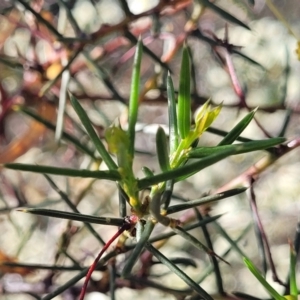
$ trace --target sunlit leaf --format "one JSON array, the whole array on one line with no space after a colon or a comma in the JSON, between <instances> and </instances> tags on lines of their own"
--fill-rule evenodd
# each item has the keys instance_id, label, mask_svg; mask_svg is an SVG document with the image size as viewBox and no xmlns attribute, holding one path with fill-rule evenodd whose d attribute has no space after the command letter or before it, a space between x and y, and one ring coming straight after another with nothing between
<instances>
[{"instance_id":1,"label":"sunlit leaf","mask_svg":"<svg viewBox=\"0 0 300 300\"><path fill-rule=\"evenodd\" d=\"M105 137L108 144L108 148L111 153L116 154L116 155L118 159L118 166L123 168L125 167L131 169L132 159L132 158L129 152L128 154L129 140L128 135L121 128L116 126L112 126L107 129L105 133Z\"/></svg>"},{"instance_id":2,"label":"sunlit leaf","mask_svg":"<svg viewBox=\"0 0 300 300\"><path fill-rule=\"evenodd\" d=\"M179 132L182 139L186 138L190 130L191 122L191 106L190 83L190 67L189 54L188 50L186 46L184 46L183 49L181 65L179 84L178 101L177 120Z\"/></svg>"},{"instance_id":3,"label":"sunlit leaf","mask_svg":"<svg viewBox=\"0 0 300 300\"><path fill-rule=\"evenodd\" d=\"M211 107L209 99L200 109L196 115L195 120L195 124L194 128L189 130L189 132L184 139L181 140L176 150L170 158L170 164L172 169L176 168L181 165L185 164L187 160L187 155L190 150L190 148L196 146L199 138L202 134L213 122L217 117L221 110L222 106L220 105L212 109Z\"/></svg>"},{"instance_id":4,"label":"sunlit leaf","mask_svg":"<svg viewBox=\"0 0 300 300\"><path fill-rule=\"evenodd\" d=\"M118 162L118 170L121 177L120 184L123 189L129 198L129 202L137 211L140 206L140 202L138 198L137 191L137 183L132 168L132 162L133 158L128 150L130 145L130 141L128 136L125 131L118 127L114 126L106 129L106 141L107 139L109 149L111 152L116 154Z\"/></svg>"},{"instance_id":5,"label":"sunlit leaf","mask_svg":"<svg viewBox=\"0 0 300 300\"><path fill-rule=\"evenodd\" d=\"M134 209L138 211L141 204L138 198L137 182L132 169L132 162L133 158L128 150L130 145L130 141L128 135L119 127L114 126L106 129L106 138L109 146L109 150L117 155L118 163L118 171L121 176L120 184L123 189L129 198L129 203Z\"/></svg>"},{"instance_id":6,"label":"sunlit leaf","mask_svg":"<svg viewBox=\"0 0 300 300\"><path fill-rule=\"evenodd\" d=\"M198 138L210 125L211 125L218 116L222 108L222 104L217 106L218 107L212 108L209 99L200 109L197 113L195 119L195 127L194 131Z\"/></svg>"},{"instance_id":7,"label":"sunlit leaf","mask_svg":"<svg viewBox=\"0 0 300 300\"><path fill-rule=\"evenodd\" d=\"M298 299L297 296L289 295L284 296L285 299L290 300L297 300Z\"/></svg>"}]
</instances>

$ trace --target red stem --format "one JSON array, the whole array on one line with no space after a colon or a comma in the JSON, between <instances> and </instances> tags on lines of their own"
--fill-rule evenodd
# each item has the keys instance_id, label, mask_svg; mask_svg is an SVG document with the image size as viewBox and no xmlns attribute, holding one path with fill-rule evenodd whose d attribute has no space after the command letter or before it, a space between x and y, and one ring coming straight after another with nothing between
<instances>
[{"instance_id":1,"label":"red stem","mask_svg":"<svg viewBox=\"0 0 300 300\"><path fill-rule=\"evenodd\" d=\"M114 234L112 238L106 243L90 267L88 271L86 276L85 281L81 290L80 297L79 295L79 300L83 300L86 293L87 287L88 284L92 274L96 267L100 259L103 254L108 248L124 231L128 229L128 225L130 224L125 224L118 230L116 234Z\"/></svg>"}]
</instances>

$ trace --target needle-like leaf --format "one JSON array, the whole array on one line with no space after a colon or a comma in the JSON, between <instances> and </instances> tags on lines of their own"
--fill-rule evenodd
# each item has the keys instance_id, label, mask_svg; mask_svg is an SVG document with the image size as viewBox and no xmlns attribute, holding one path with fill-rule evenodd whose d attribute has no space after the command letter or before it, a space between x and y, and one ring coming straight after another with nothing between
<instances>
[{"instance_id":1,"label":"needle-like leaf","mask_svg":"<svg viewBox=\"0 0 300 300\"><path fill-rule=\"evenodd\" d=\"M212 222L220 218L223 215L216 215L218 216L209 217L204 219L204 220L196 222L197 223L190 224L183 227L186 231L201 227L201 226L205 226L204 225ZM149 243L153 243L161 240L169 238L176 235L176 233L172 231L173 232L164 233L149 239Z\"/></svg>"},{"instance_id":2,"label":"needle-like leaf","mask_svg":"<svg viewBox=\"0 0 300 300\"><path fill-rule=\"evenodd\" d=\"M143 48L142 40L140 38L139 40L136 47L136 51L134 59L133 70L132 72L131 87L129 105L128 127L129 145L128 153L132 158L134 155L135 132L135 127L137 119L138 112L139 96L140 74L141 63Z\"/></svg>"},{"instance_id":3,"label":"needle-like leaf","mask_svg":"<svg viewBox=\"0 0 300 300\"><path fill-rule=\"evenodd\" d=\"M172 170L152 176L153 177L148 177L138 180L138 188L143 189L155 184L173 179L184 176L188 176L193 174L231 155L235 153L236 149L227 149L215 154L206 157L196 162L180 167L176 169Z\"/></svg>"},{"instance_id":4,"label":"needle-like leaf","mask_svg":"<svg viewBox=\"0 0 300 300\"><path fill-rule=\"evenodd\" d=\"M96 74L103 82L105 85L111 92L114 98L125 104L125 100L123 98L118 92L110 78L110 77L106 70L104 69L91 58L90 54L86 51L82 51L82 53L86 59L87 61L87 66L93 70Z\"/></svg>"},{"instance_id":5,"label":"needle-like leaf","mask_svg":"<svg viewBox=\"0 0 300 300\"><path fill-rule=\"evenodd\" d=\"M218 222L214 222L213 224L221 236L228 241L232 248L239 254L243 257L247 257L246 256L239 246L237 244L228 234Z\"/></svg>"},{"instance_id":6,"label":"needle-like leaf","mask_svg":"<svg viewBox=\"0 0 300 300\"><path fill-rule=\"evenodd\" d=\"M168 74L167 79L167 88L168 106L169 126L169 138L170 154L172 155L177 148L179 139L178 132L177 116L176 105L174 89L173 82L170 74Z\"/></svg>"},{"instance_id":7,"label":"needle-like leaf","mask_svg":"<svg viewBox=\"0 0 300 300\"><path fill-rule=\"evenodd\" d=\"M189 201L185 203L174 205L168 208L167 210L167 214L171 214L194 207L205 204L221 200L241 193L248 189L246 188L238 188L236 189L228 190L215 195L211 195L198 199Z\"/></svg>"},{"instance_id":8,"label":"needle-like leaf","mask_svg":"<svg viewBox=\"0 0 300 300\"><path fill-rule=\"evenodd\" d=\"M156 134L156 147L159 164L162 171L166 171L170 169L169 159L168 144L167 137L164 130L160 127L159 127Z\"/></svg>"},{"instance_id":9,"label":"needle-like leaf","mask_svg":"<svg viewBox=\"0 0 300 300\"><path fill-rule=\"evenodd\" d=\"M209 127L208 129L207 127L207 132L211 132L210 133L225 137L226 136L227 136L229 132L227 132L223 130L218 129L213 127ZM242 142L247 142L252 141L251 139L243 137L239 137L235 140Z\"/></svg>"},{"instance_id":10,"label":"needle-like leaf","mask_svg":"<svg viewBox=\"0 0 300 300\"><path fill-rule=\"evenodd\" d=\"M148 220L141 235L139 240L135 246L132 252L127 260L122 272L121 276L125 278L129 276L130 276L132 269L134 265L138 259L140 254L144 248L146 243L147 243L155 225L152 221L153 220Z\"/></svg>"},{"instance_id":11,"label":"needle-like leaf","mask_svg":"<svg viewBox=\"0 0 300 300\"><path fill-rule=\"evenodd\" d=\"M273 299L278 300L285 300L285 298L278 293L266 280L252 262L251 260L245 257L243 259L245 264L247 267L262 285L271 296Z\"/></svg>"},{"instance_id":12,"label":"needle-like leaf","mask_svg":"<svg viewBox=\"0 0 300 300\"><path fill-rule=\"evenodd\" d=\"M67 100L67 91L70 78L70 73L69 69L66 69L62 74L61 84L59 96L59 101L57 115L55 138L56 142L60 142L62 135L64 124L64 120L65 108ZM68 61L64 61L64 65L69 65Z\"/></svg>"},{"instance_id":13,"label":"needle-like leaf","mask_svg":"<svg viewBox=\"0 0 300 300\"><path fill-rule=\"evenodd\" d=\"M37 215L41 215L51 217L71 220L84 222L85 223L90 223L107 225L116 226L121 226L124 224L124 220L121 218L101 217L97 217L95 216L82 214L78 213L74 213L62 211L48 209L36 208L26 208L22 209L17 209L17 211L33 214Z\"/></svg>"},{"instance_id":14,"label":"needle-like leaf","mask_svg":"<svg viewBox=\"0 0 300 300\"><path fill-rule=\"evenodd\" d=\"M209 255L214 256L218 258L228 264L224 259L219 256L214 252L202 243L189 233L179 226L175 226L177 227L172 228L173 231L182 237L187 241L197 248L204 251L205 252Z\"/></svg>"},{"instance_id":15,"label":"needle-like leaf","mask_svg":"<svg viewBox=\"0 0 300 300\"><path fill-rule=\"evenodd\" d=\"M106 149L99 137L95 131L85 111L82 107L79 102L74 96L70 94L70 100L73 107L81 121L86 130L88 134L95 146L95 147L110 170L114 170L117 169L117 165L109 154Z\"/></svg>"},{"instance_id":16,"label":"needle-like leaf","mask_svg":"<svg viewBox=\"0 0 300 300\"><path fill-rule=\"evenodd\" d=\"M94 171L83 169L80 170L67 168L61 168L39 165L35 165L15 163L8 164L3 164L3 167L10 169L28 172L33 172L35 173L48 174L75 177L91 178L104 179L108 180L117 181L121 179L121 178L118 172L113 170L109 171Z\"/></svg>"},{"instance_id":17,"label":"needle-like leaf","mask_svg":"<svg viewBox=\"0 0 300 300\"><path fill-rule=\"evenodd\" d=\"M69 266L58 265L54 265L34 264L22 263L14 262L1 262L0 265L3 266L14 268L18 267L23 268L35 270L35 269L39 269L57 271L80 271L84 268L77 265Z\"/></svg>"},{"instance_id":18,"label":"needle-like leaf","mask_svg":"<svg viewBox=\"0 0 300 300\"><path fill-rule=\"evenodd\" d=\"M228 145L213 147L198 147L194 149L193 149L188 153L188 157L193 158L199 158L218 153L227 149L235 150L234 156L235 155L250 152L267 149L280 144L286 141L286 139L284 138L269 138L271 139L263 140L259 140L240 144Z\"/></svg>"},{"instance_id":19,"label":"needle-like leaf","mask_svg":"<svg viewBox=\"0 0 300 300\"><path fill-rule=\"evenodd\" d=\"M187 284L205 300L213 300L213 298L204 290L194 281L181 270L164 255L154 247L151 244L147 243L145 248L149 251L159 260L174 273L179 277Z\"/></svg>"},{"instance_id":20,"label":"needle-like leaf","mask_svg":"<svg viewBox=\"0 0 300 300\"><path fill-rule=\"evenodd\" d=\"M222 140L218 145L219 146L232 144L240 135L248 125L254 117L255 113L256 113L257 109L255 109L244 117Z\"/></svg>"},{"instance_id":21,"label":"needle-like leaf","mask_svg":"<svg viewBox=\"0 0 300 300\"><path fill-rule=\"evenodd\" d=\"M181 66L179 83L178 102L177 120L179 132L182 140L186 137L190 131L191 121L191 112L190 77L190 69L189 52L186 46L183 47Z\"/></svg>"},{"instance_id":22,"label":"needle-like leaf","mask_svg":"<svg viewBox=\"0 0 300 300\"><path fill-rule=\"evenodd\" d=\"M203 270L202 274L200 277L197 281L199 284L205 280L214 270L214 266L210 265L204 270ZM238 242L243 239L252 227L252 226L250 223L242 232L237 239L236 239L232 242L237 245ZM229 254L232 250L233 249L231 245L220 255L224 258ZM204 221L206 219L205 217Z\"/></svg>"},{"instance_id":23,"label":"needle-like leaf","mask_svg":"<svg viewBox=\"0 0 300 300\"><path fill-rule=\"evenodd\" d=\"M213 3L208 0L198 0L199 2L205 6L206 6L218 14L223 18L226 20L236 24L250 30L250 29L246 24L239 20L235 17L219 7Z\"/></svg>"}]
</instances>

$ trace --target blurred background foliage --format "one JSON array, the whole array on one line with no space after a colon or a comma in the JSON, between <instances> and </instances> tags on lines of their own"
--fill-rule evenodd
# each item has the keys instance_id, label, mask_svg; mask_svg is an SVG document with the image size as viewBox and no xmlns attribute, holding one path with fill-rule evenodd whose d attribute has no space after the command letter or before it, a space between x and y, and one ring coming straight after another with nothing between
<instances>
[{"instance_id":1,"label":"blurred background foliage","mask_svg":"<svg viewBox=\"0 0 300 300\"><path fill-rule=\"evenodd\" d=\"M300 65L296 54L297 41L300 37L300 6L296 0L273 2L292 29L293 35L262 0L251 1L221 0L211 2L237 18L241 24L207 6L207 1L175 0L171 1L123 0L64 0L56 1L46 0L20 1L5 0L0 2L0 71L0 163L16 162L84 169L90 164L89 158L61 139L62 131L72 134L88 145L89 141L83 133L77 117L68 102L67 91L71 91L81 102L101 138L108 126L117 119L126 127L132 64L136 41L140 35L145 46L141 74L142 83L136 145L137 155L135 166L137 176L142 177L141 168L144 164L154 170L159 170L155 153L155 133L158 126L167 126L166 84L165 80L167 72L171 72L177 90L182 45L186 39L191 51L193 76L192 105L193 112L210 97L215 104L223 103L224 108L213 127L229 131L249 110L259 106L256 122L252 122L243 135L254 140L279 135L284 127L284 121L288 120L284 136L290 139L300 136L299 116L300 110ZM74 260L88 266L101 245L81 223L22 214L14 209L25 206L47 206L65 211L66 205L43 176L1 169L0 178L0 205L1 212L0 261L17 261L29 263L58 263L68 265ZM299 148L278 161L260 175L255 185L256 195L261 217L271 245L271 249L279 276L285 279L289 264L289 250L288 239L293 239L299 218L300 173ZM68 194L82 213L112 216L118 215L118 191L113 183L79 178L62 178L51 176L57 186ZM218 188L238 176L265 154L260 152L231 157L175 186L175 192L187 199L193 199ZM45 270L13 269L0 266L2 299L33 299L30 293L44 293L72 277L72 272L59 272ZM226 213L219 221L233 238L237 238L251 219L247 197L242 194L212 207L213 214ZM227 259L232 265L221 264L226 291L238 290L259 297L268 297L244 266L240 257L231 252ZM182 242L181 237L173 237L163 248L168 255L190 257L196 261L198 267L184 266L185 273L197 277L209 264L207 257ZM247 96L244 103L232 86L232 80L220 54L227 27L230 44L236 53L232 57L237 76ZM152 289L130 289L130 282L117 292L117 299L151 298L174 299L170 294ZM182 286L182 282L158 264L151 271L168 286ZM241 247L256 263L260 261L252 228ZM215 250L221 253L227 249L228 243L211 227ZM56 125L56 132L50 130L24 113L27 109ZM208 131L200 140L200 144L211 146L221 139ZM114 230L100 225L92 225L105 241L113 234ZM209 293L216 292L211 275L202 284ZM92 293L86 299L108 299L104 294ZM75 299L70 290L55 299ZM105 282L103 275L95 273L95 281ZM284 289L270 280L277 289Z\"/></svg>"}]
</instances>

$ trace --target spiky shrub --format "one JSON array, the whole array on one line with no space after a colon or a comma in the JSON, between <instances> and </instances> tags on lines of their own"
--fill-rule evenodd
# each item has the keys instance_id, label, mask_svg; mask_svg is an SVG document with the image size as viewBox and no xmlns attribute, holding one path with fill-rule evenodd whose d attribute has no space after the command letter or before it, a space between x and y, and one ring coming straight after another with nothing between
<instances>
[{"instance_id":1,"label":"spiky shrub","mask_svg":"<svg viewBox=\"0 0 300 300\"><path fill-rule=\"evenodd\" d=\"M246 256L234 240L233 242L216 220L221 216L210 216L206 205L242 193L251 185L251 202L255 213L255 197L252 186L253 178L273 162L299 145L299 140L284 145L285 139L281 137L258 140L249 140L240 136L245 129L254 118L256 110L249 112L229 133L210 127L221 111L222 105L214 105L209 100L205 102L193 118L191 112L191 85L189 48L183 46L178 94L176 98L171 75L165 76L168 107L169 129L167 133L159 127L156 134L156 152L161 172L156 172L148 166L143 167L144 177L138 178L133 168L136 157L135 148L136 126L140 96L140 71L143 48L141 41L138 41L134 62L128 112L128 128L116 123L105 130L104 139L100 138L82 106L72 93L68 97L85 131L82 135L87 136L88 144L62 130L62 122L54 125L27 107L13 106L53 130L56 130L57 137L75 147L91 159L90 167L79 170L26 164L4 164L5 168L43 174L73 212L47 209L37 207L21 209L21 211L39 215L84 222L88 230L103 244L93 264L89 268L83 267L74 259L73 269L81 271L58 288L53 289L53 272L48 279L50 283L43 292L48 294L41 299L51 299L69 290L81 299L90 291L99 290L104 293L110 291L112 299L117 288L130 285L132 289L140 289L144 287L153 287L182 298L189 297L196 299L211 299L216 298L201 287L200 281L186 274L178 265L195 264L191 259L171 259L165 256L160 249L172 235L179 235L196 248L207 253L211 259L220 297L230 297L224 291L218 260L226 264L225 255L221 254L214 247L206 227L209 222L215 224L221 234L241 256ZM228 188L181 204L173 204L174 188L177 183L230 156L265 149L268 154L252 169L240 175L244 178ZM119 217L107 217L99 215L82 215L67 193L61 191L49 176L51 175L83 177L116 182L119 190ZM226 40L222 41L216 38L208 42L215 47L221 47L226 53L215 52L229 71L235 91L239 97L241 106L247 107L243 90L232 67L231 53L238 50ZM182 290L152 281L155 277L151 272L152 266L157 263L153 257L186 282L189 288ZM92 228L91 223L113 226L120 228L105 243L102 237ZM219 134L222 138L217 145L210 147L198 146L202 135L206 130ZM249 259L245 258L246 265L267 289L274 299L282 299L279 294L271 290ZM216 11L223 17L242 26L248 27L209 1L202 1L206 6ZM61 266L25 265L6 262L6 266L23 267L45 268L62 271L68 269ZM60 252L71 258L67 250L71 239L66 232L61 239ZM295 297L297 293L295 281L295 258L291 264L291 296ZM93 272L99 268L105 275L99 288L94 279L89 286ZM206 240L205 244L188 232L194 228L202 228ZM121 99L101 70L96 68L116 98ZM256 225L259 233L260 241L267 243L261 223L257 220ZM78 47L73 58L82 51L89 62L96 64L83 50L84 43ZM54 84L64 70L52 80L47 82L42 94ZM170 233L160 234L154 229L169 227ZM60 99L60 107L63 107L66 99L63 95ZM48 24L49 29L59 36L57 30ZM239 293L235 295L241 299L249 297ZM190 208L196 208L195 213L196 217L190 213ZM201 33L196 30L189 33L197 36ZM66 90L66 85L62 84L62 95ZM29 10L27 2L20 1ZM141 264L133 271L138 260ZM114 247L110 247L114 241L118 241ZM76 283L85 277L84 283ZM169 217L176 212L178 217ZM290 294L287 287L285 294ZM100 167L109 169L104 171ZM205 272L201 279L209 272ZM268 243L265 248L269 250ZM200 209L205 205L206 209Z\"/></svg>"},{"instance_id":2,"label":"spiky shrub","mask_svg":"<svg viewBox=\"0 0 300 300\"><path fill-rule=\"evenodd\" d=\"M108 167L108 171L78 170L21 164L5 164L4 168L65 176L77 176L116 181L121 193L120 198L120 212L123 218L110 218L82 215L77 212L73 213L46 209L33 208L21 210L35 214L101 224L119 226L117 231L104 246L89 269L85 269L70 281L71 285L86 275L79 299L84 299L88 283L94 270L102 266L111 258L127 251L131 251L122 269L116 268L115 272L125 278L132 276L132 269L143 251L147 250L163 264L185 281L188 286L203 299L213 299L210 295L198 284L181 270L178 266L152 245L154 239L149 237L158 223L171 228L174 233L182 236L185 240L214 258L223 259L188 232L188 230L214 221L219 217L206 217L195 224L191 224L186 228L179 219L170 218L169 214L179 212L183 214L187 209L219 200L244 192L244 187L236 188L178 205L170 205L174 184L231 155L266 149L276 154L280 149L272 148L284 142L284 138L273 138L257 141L251 141L232 145L254 117L254 111L248 114L214 147L197 147L197 141L217 117L222 105L212 108L209 101L204 104L195 116L195 124L191 125L190 92L190 65L187 47L183 49L177 107L171 75L168 75L167 84L169 115L169 139L162 128L157 129L156 140L157 152L161 173L153 174L151 170L144 167L145 177L140 179L136 177L133 171L135 132L138 110L139 82L142 53L142 45L140 41L137 46L133 70L129 111L128 129L125 130L118 124L108 128L105 134L107 149L96 133L86 113L76 98L70 94L71 103L87 132L99 156L95 155L92 150L86 148L77 141L75 145L84 150L94 160L104 164ZM114 251L107 255L99 262L103 254L115 239L119 239ZM126 246L127 234L136 237L136 242L130 247ZM62 292L62 288L43 299L49 299ZM158 236L153 238L157 241L167 238ZM149 189L149 195L143 196L143 191ZM69 288L70 284L63 285L65 289ZM127 215L127 204L131 215ZM69 205L77 211L70 201ZM112 155L116 157L115 161Z\"/></svg>"}]
</instances>

